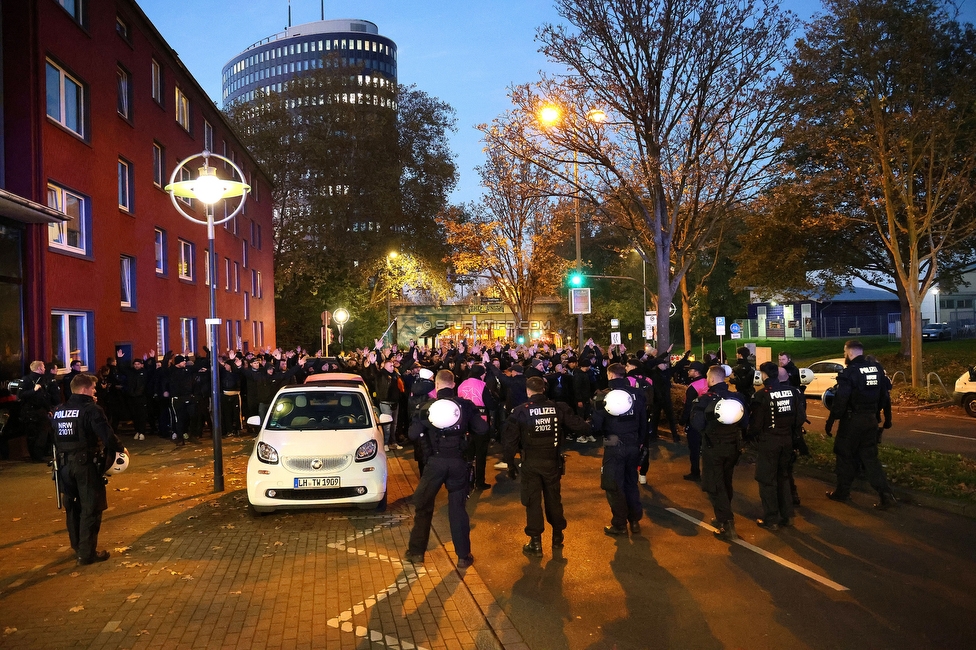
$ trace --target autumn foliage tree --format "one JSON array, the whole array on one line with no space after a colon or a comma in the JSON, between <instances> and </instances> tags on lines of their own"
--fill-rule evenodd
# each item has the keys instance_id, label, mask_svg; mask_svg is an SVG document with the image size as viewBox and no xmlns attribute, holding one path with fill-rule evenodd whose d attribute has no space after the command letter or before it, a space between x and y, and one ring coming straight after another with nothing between
<instances>
[{"instance_id":1,"label":"autumn foliage tree","mask_svg":"<svg viewBox=\"0 0 976 650\"><path fill-rule=\"evenodd\" d=\"M565 229L546 174L531 162L511 156L506 150L488 143L486 163L479 168L484 194L481 200L466 210L458 208L445 212L439 220L447 231L448 243L453 251L449 260L457 274L471 274L484 277L520 322L530 314L538 297L553 294L566 267L565 261L556 255L555 248L565 239Z\"/></svg>"},{"instance_id":2,"label":"autumn foliage tree","mask_svg":"<svg viewBox=\"0 0 976 650\"><path fill-rule=\"evenodd\" d=\"M543 76L539 83L512 89L513 110L502 116L485 132L490 145L502 147L559 179L564 196L576 196L594 206L596 216L650 253L657 285L659 345L669 346L669 305L687 271L716 242L720 224L766 185L775 147L775 132L784 116L773 92L778 76L777 68L788 55L795 19L772 2L743 3L732 0L557 0L556 9L566 24L546 25L537 32L543 54L567 70L566 74ZM537 115L546 106L559 115L543 123Z\"/></svg>"}]
</instances>

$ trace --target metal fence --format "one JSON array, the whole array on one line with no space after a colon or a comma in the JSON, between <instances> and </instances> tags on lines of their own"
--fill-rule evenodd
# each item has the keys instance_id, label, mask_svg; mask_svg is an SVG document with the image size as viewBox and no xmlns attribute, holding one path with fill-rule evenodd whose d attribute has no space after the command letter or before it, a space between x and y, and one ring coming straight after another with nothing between
<instances>
[{"instance_id":1,"label":"metal fence","mask_svg":"<svg viewBox=\"0 0 976 650\"><path fill-rule=\"evenodd\" d=\"M858 336L873 336L889 334L889 320L887 316L850 316L848 317L826 317L787 321L783 319L738 319L734 321L742 327L742 337L749 339L772 340L830 338L838 338Z\"/></svg>"}]
</instances>

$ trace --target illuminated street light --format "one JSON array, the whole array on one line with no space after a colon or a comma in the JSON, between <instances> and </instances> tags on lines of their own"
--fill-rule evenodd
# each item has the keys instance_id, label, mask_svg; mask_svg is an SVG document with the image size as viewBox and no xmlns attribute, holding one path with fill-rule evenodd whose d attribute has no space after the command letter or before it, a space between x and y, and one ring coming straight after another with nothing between
<instances>
[{"instance_id":1,"label":"illuminated street light","mask_svg":"<svg viewBox=\"0 0 976 650\"><path fill-rule=\"evenodd\" d=\"M185 218L195 223L207 226L209 267L210 305L210 317L206 320L211 369L212 430L214 450L214 492L222 492L224 488L220 402L220 388L216 346L219 336L217 331L221 321L216 317L216 295L217 273L214 226L229 221L242 211L250 186L244 182L244 174L233 161L225 157L204 150L181 161L174 169L168 185L164 188L169 194L174 207ZM239 204L233 213L216 222L211 207L221 199L241 197ZM206 221L189 215L177 201L177 197L195 199L205 204ZM220 179L214 167L209 166L210 157L218 158L229 164L240 181ZM190 161L203 157L203 164L196 179L181 181L175 179Z\"/></svg>"},{"instance_id":2,"label":"illuminated street light","mask_svg":"<svg viewBox=\"0 0 976 650\"><path fill-rule=\"evenodd\" d=\"M343 326L349 319L349 314L347 310L343 308L338 308L333 314L333 318L337 324L339 332L340 354L343 354Z\"/></svg>"},{"instance_id":3,"label":"illuminated street light","mask_svg":"<svg viewBox=\"0 0 976 650\"><path fill-rule=\"evenodd\" d=\"M539 118L542 123L547 126L551 126L561 121L562 112L556 105L548 104L540 109L539 114Z\"/></svg>"}]
</instances>

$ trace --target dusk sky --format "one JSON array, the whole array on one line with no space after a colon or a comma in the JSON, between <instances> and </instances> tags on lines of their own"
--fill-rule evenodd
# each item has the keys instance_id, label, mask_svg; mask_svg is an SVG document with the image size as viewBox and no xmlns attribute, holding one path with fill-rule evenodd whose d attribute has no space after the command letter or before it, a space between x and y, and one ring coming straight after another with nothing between
<instances>
[{"instance_id":1,"label":"dusk sky","mask_svg":"<svg viewBox=\"0 0 976 650\"><path fill-rule=\"evenodd\" d=\"M537 26L559 20L550 0L367 0L326 0L325 19L355 18L375 22L381 34L394 40L398 46L398 77L400 84L412 84L453 106L457 113L457 132L451 138L460 174L459 184L451 200L455 202L474 201L482 194L475 168L483 159L477 124L490 121L510 107L506 92L510 85L537 80L539 70L556 70L539 52L534 38ZM288 0L136 0L203 88L219 105L221 68L229 59L253 43L285 29L288 19ZM321 0L292 0L292 25L320 20ZM819 0L787 0L784 4L806 20L821 8ZM969 0L962 15L972 21L974 1Z\"/></svg>"}]
</instances>

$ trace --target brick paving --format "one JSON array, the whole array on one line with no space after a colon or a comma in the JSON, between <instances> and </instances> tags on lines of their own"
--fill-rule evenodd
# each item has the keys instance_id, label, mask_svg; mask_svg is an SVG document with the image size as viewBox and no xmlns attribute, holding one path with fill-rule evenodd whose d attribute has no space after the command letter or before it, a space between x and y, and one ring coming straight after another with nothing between
<instances>
[{"instance_id":1,"label":"brick paving","mask_svg":"<svg viewBox=\"0 0 976 650\"><path fill-rule=\"evenodd\" d=\"M0 550L0 648L389 648L416 649L527 648L474 567L458 572L446 518L446 493L441 496L425 567L401 563L413 521L409 499L417 480L414 462L390 455L389 506L386 512L338 509L295 511L258 516L250 511L242 485L250 441L227 441L225 448L227 493L210 495L210 444L174 449L165 440L128 444L134 455L132 469L109 484L110 510L105 513L99 545L114 552L108 563L75 568L60 514L53 505L53 491L43 466L0 463L0 493L7 495L1 508Z\"/></svg>"}]
</instances>

